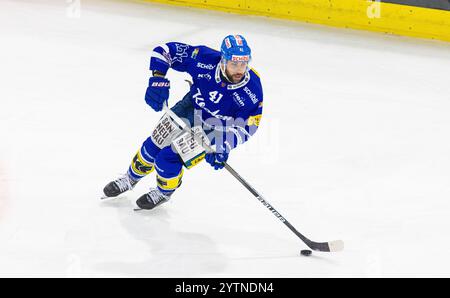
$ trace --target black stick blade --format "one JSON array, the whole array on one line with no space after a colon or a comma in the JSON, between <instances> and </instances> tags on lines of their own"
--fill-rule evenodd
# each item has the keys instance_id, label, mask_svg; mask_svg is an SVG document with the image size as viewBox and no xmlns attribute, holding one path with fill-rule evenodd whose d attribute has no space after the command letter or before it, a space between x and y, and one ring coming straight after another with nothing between
<instances>
[{"instance_id":1,"label":"black stick blade","mask_svg":"<svg viewBox=\"0 0 450 298\"><path fill-rule=\"evenodd\" d=\"M326 252L335 252L342 251L344 248L344 242L341 240L335 240L337 241L324 242L320 243L311 241L307 242L305 242L311 250Z\"/></svg>"}]
</instances>

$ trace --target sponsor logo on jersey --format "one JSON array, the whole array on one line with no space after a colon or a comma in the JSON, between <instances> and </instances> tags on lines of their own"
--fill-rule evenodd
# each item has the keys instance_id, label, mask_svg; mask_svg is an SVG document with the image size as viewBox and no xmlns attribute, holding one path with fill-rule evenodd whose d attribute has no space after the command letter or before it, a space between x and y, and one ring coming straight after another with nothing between
<instances>
[{"instance_id":1,"label":"sponsor logo on jersey","mask_svg":"<svg viewBox=\"0 0 450 298\"><path fill-rule=\"evenodd\" d=\"M232 117L219 114L220 112L220 110L212 111L206 107L205 99L203 97L199 88L197 88L197 93L193 94L192 97L197 105L202 109L214 117L219 119L222 120L230 120L233 118Z\"/></svg>"},{"instance_id":2,"label":"sponsor logo on jersey","mask_svg":"<svg viewBox=\"0 0 450 298\"><path fill-rule=\"evenodd\" d=\"M237 92L234 92L233 94L233 98L236 103L241 107L245 106L245 102L244 101L239 95Z\"/></svg>"},{"instance_id":3,"label":"sponsor logo on jersey","mask_svg":"<svg viewBox=\"0 0 450 298\"><path fill-rule=\"evenodd\" d=\"M251 92L251 90L246 86L247 87L243 87L245 88L243 89L250 98L253 103L254 104L255 104L259 101L255 94Z\"/></svg>"},{"instance_id":4,"label":"sponsor logo on jersey","mask_svg":"<svg viewBox=\"0 0 450 298\"><path fill-rule=\"evenodd\" d=\"M260 114L258 115L257 115L249 117L247 124L249 126L250 126L254 125L259 126L262 115Z\"/></svg>"},{"instance_id":5,"label":"sponsor logo on jersey","mask_svg":"<svg viewBox=\"0 0 450 298\"><path fill-rule=\"evenodd\" d=\"M232 120L233 118L229 116L226 116L219 114L220 110L212 111L205 107L203 107L203 111L204 110L214 117L221 120Z\"/></svg>"},{"instance_id":6,"label":"sponsor logo on jersey","mask_svg":"<svg viewBox=\"0 0 450 298\"><path fill-rule=\"evenodd\" d=\"M198 74L198 78L203 78L209 81L210 80L212 79L211 75L207 73L205 74Z\"/></svg>"},{"instance_id":7,"label":"sponsor logo on jersey","mask_svg":"<svg viewBox=\"0 0 450 298\"><path fill-rule=\"evenodd\" d=\"M237 56L239 55L233 55L231 59L232 61L241 62L248 62L249 60L249 55L243 55Z\"/></svg>"},{"instance_id":8,"label":"sponsor logo on jersey","mask_svg":"<svg viewBox=\"0 0 450 298\"><path fill-rule=\"evenodd\" d=\"M193 59L197 59L196 58L199 52L199 48L198 48L194 49L194 50L191 55L192 60Z\"/></svg>"},{"instance_id":9,"label":"sponsor logo on jersey","mask_svg":"<svg viewBox=\"0 0 450 298\"><path fill-rule=\"evenodd\" d=\"M193 94L192 97L197 105L201 108L203 108L205 105L204 99L199 88L197 88L197 93Z\"/></svg>"},{"instance_id":10,"label":"sponsor logo on jersey","mask_svg":"<svg viewBox=\"0 0 450 298\"><path fill-rule=\"evenodd\" d=\"M199 68L211 70L215 68L215 66L211 64L206 64L199 62L197 64L198 69Z\"/></svg>"},{"instance_id":11,"label":"sponsor logo on jersey","mask_svg":"<svg viewBox=\"0 0 450 298\"><path fill-rule=\"evenodd\" d=\"M259 104L259 108L262 108L263 106L263 102L260 102Z\"/></svg>"}]
</instances>

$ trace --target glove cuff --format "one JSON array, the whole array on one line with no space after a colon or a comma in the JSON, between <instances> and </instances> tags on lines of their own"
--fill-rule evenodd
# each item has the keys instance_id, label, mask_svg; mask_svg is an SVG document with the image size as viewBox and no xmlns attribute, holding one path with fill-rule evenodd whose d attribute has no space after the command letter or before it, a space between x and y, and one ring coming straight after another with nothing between
<instances>
[{"instance_id":1,"label":"glove cuff","mask_svg":"<svg viewBox=\"0 0 450 298\"><path fill-rule=\"evenodd\" d=\"M159 71L155 70L153 70L152 73L153 76L156 77L160 77L165 78L165 74Z\"/></svg>"}]
</instances>

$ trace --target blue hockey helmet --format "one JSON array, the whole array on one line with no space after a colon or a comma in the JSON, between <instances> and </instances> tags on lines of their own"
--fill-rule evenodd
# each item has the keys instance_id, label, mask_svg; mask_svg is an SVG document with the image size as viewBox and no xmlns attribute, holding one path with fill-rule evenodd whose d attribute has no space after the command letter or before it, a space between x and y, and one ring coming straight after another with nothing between
<instances>
[{"instance_id":1,"label":"blue hockey helmet","mask_svg":"<svg viewBox=\"0 0 450 298\"><path fill-rule=\"evenodd\" d=\"M222 58L226 61L246 62L250 62L251 58L251 50L247 43L246 39L241 35L229 35L224 38L221 47L221 54Z\"/></svg>"}]
</instances>

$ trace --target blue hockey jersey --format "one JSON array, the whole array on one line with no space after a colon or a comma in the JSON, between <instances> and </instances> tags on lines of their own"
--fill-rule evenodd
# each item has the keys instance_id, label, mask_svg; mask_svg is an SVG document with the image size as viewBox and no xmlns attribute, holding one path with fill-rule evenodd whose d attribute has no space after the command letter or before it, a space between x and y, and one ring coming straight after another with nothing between
<instances>
[{"instance_id":1,"label":"blue hockey jersey","mask_svg":"<svg viewBox=\"0 0 450 298\"><path fill-rule=\"evenodd\" d=\"M169 42L154 49L150 63L150 70L166 74L169 68L190 74L193 82L190 89L192 100L196 115L204 129L212 129L223 132L224 149L228 151L245 142L255 133L259 125L262 114L263 102L263 93L260 79L258 73L252 69L248 71L240 83L233 84L222 78L220 67L221 53L206 46L193 46L177 42Z\"/></svg>"}]
</instances>

